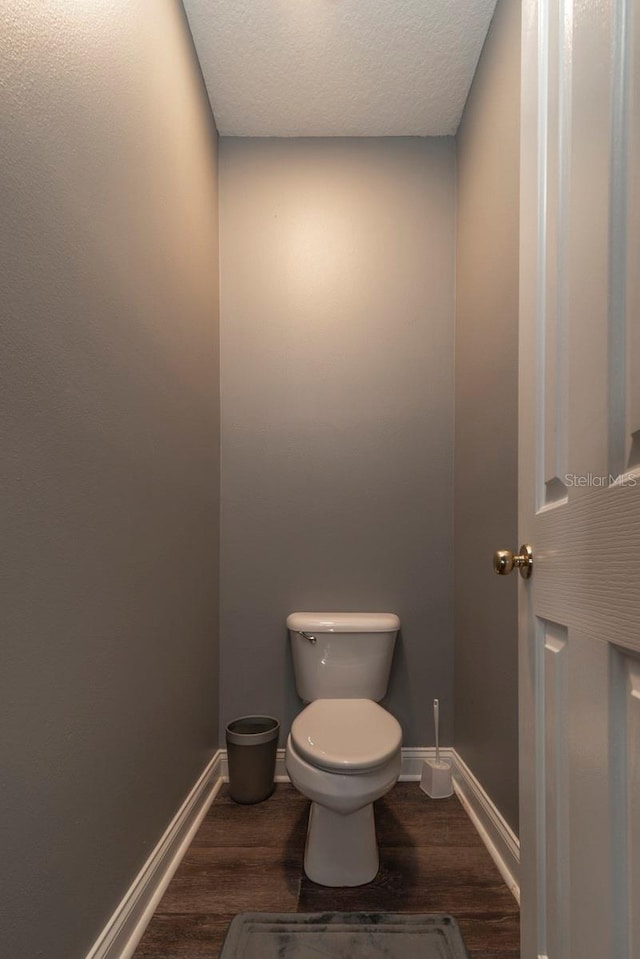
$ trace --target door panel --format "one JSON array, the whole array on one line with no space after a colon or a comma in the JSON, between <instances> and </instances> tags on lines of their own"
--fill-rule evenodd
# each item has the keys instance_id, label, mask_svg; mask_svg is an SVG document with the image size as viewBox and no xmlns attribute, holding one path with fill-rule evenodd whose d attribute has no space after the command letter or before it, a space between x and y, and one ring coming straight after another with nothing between
<instances>
[{"instance_id":1,"label":"door panel","mask_svg":"<svg viewBox=\"0 0 640 959\"><path fill-rule=\"evenodd\" d=\"M617 473L640 465L640 379L632 373L640 368L640 327L637 321L640 309L640 145L640 16L636 2L617 0L613 10L612 101L611 163L610 263L611 381L611 409L613 420L611 443L611 469Z\"/></svg>"},{"instance_id":2,"label":"door panel","mask_svg":"<svg viewBox=\"0 0 640 959\"><path fill-rule=\"evenodd\" d=\"M521 789L522 959L637 959L640 955L640 617L640 402L640 15L637 0L523 0L523 34L520 355L519 538L534 548L533 577L519 583Z\"/></svg>"},{"instance_id":3,"label":"door panel","mask_svg":"<svg viewBox=\"0 0 640 959\"><path fill-rule=\"evenodd\" d=\"M568 390L567 361L568 311L565 257L569 209L569 129L571 114L571 59L567 54L566 36L571 27L571 2L561 0L556 4L547 4L541 11L545 41L541 52L546 68L546 109L540 118L540 145L544 162L540 165L545 181L540 185L544 204L541 210L540 241L544 240L544 248L541 252L541 283L537 331L538 337L537 351L543 365L538 381L541 435L539 453L541 464L537 501L540 506L558 501L566 496L565 476L568 471Z\"/></svg>"},{"instance_id":4,"label":"door panel","mask_svg":"<svg viewBox=\"0 0 640 959\"><path fill-rule=\"evenodd\" d=\"M624 650L613 647L611 651L611 780L613 825L612 844L612 882L614 909L614 952L616 956L632 957L640 955L640 692L640 658Z\"/></svg>"},{"instance_id":5,"label":"door panel","mask_svg":"<svg viewBox=\"0 0 640 959\"><path fill-rule=\"evenodd\" d=\"M569 912L568 787L569 780L568 771L568 630L564 626L541 620L538 627L541 633L543 680L544 686L538 693L540 702L539 717L543 727L540 738L544 745L544 755L540 761L544 782L544 831L546 939L550 956L563 957L568 956Z\"/></svg>"}]
</instances>

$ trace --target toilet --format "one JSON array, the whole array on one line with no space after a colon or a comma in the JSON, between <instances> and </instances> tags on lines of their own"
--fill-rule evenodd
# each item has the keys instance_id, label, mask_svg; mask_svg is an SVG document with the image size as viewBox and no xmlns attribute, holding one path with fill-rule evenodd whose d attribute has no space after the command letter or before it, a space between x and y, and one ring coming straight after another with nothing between
<instances>
[{"instance_id":1,"label":"toilet","mask_svg":"<svg viewBox=\"0 0 640 959\"><path fill-rule=\"evenodd\" d=\"M303 870L312 881L327 886L356 886L371 882L378 872L379 860L372 803L391 790L400 775L402 734L398 721L377 703L386 693L397 632L401 622L393 613L336 613L294 612L287 617L297 691L306 706L293 722L286 746L285 764L291 783L311 801Z\"/></svg>"}]
</instances>

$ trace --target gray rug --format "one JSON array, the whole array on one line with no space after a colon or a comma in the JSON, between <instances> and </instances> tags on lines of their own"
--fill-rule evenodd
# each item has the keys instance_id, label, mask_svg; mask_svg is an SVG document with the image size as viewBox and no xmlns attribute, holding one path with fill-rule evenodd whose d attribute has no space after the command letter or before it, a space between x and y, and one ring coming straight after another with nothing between
<instances>
[{"instance_id":1,"label":"gray rug","mask_svg":"<svg viewBox=\"0 0 640 959\"><path fill-rule=\"evenodd\" d=\"M234 918L229 928L220 959L469 959L455 919L446 915L411 915L379 913L272 914L268 913L242 913Z\"/></svg>"}]
</instances>

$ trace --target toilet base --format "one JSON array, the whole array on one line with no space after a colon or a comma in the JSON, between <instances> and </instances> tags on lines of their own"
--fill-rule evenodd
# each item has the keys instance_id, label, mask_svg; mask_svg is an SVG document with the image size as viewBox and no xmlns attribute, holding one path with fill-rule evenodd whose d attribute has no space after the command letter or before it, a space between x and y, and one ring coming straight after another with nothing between
<instances>
[{"instance_id":1,"label":"toilet base","mask_svg":"<svg viewBox=\"0 0 640 959\"><path fill-rule=\"evenodd\" d=\"M318 884L333 887L362 885L374 880L379 868L379 858L375 830L373 803L368 804L355 812L343 815L313 801L310 810L304 861L304 870L309 879Z\"/></svg>"}]
</instances>

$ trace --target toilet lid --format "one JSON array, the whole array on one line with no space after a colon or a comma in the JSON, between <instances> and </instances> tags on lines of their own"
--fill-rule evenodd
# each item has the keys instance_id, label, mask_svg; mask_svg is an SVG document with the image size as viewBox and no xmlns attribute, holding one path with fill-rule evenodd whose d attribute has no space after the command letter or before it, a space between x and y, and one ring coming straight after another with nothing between
<instances>
[{"instance_id":1,"label":"toilet lid","mask_svg":"<svg viewBox=\"0 0 640 959\"><path fill-rule=\"evenodd\" d=\"M346 772L374 768L389 760L400 747L402 740L401 727L394 717L374 701L367 699L320 699L312 702L294 720L291 729L293 743L301 755L315 766L329 770Z\"/></svg>"}]
</instances>

